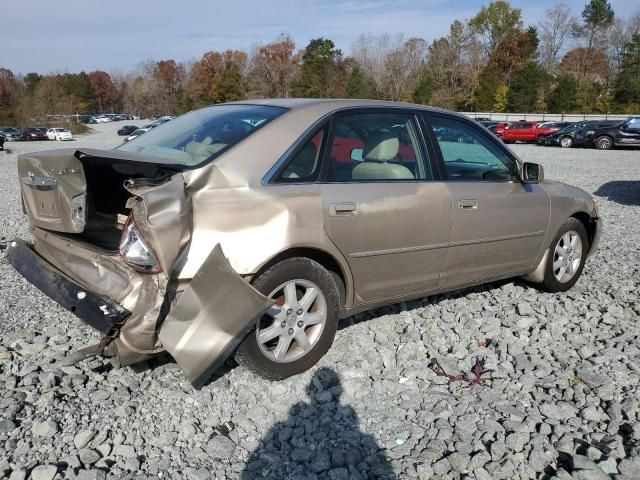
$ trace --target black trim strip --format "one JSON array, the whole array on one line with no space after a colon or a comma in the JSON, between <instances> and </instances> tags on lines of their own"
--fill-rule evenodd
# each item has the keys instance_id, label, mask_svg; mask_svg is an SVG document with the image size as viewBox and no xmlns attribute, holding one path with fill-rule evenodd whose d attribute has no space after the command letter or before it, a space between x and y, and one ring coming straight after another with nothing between
<instances>
[{"instance_id":1,"label":"black trim strip","mask_svg":"<svg viewBox=\"0 0 640 480\"><path fill-rule=\"evenodd\" d=\"M538 232L533 232L480 239L427 245L390 249L356 252L349 255L352 258L358 258L394 254L407 253L453 247L479 244L530 237L540 236L545 235L546 231L536 231Z\"/></svg>"}]
</instances>

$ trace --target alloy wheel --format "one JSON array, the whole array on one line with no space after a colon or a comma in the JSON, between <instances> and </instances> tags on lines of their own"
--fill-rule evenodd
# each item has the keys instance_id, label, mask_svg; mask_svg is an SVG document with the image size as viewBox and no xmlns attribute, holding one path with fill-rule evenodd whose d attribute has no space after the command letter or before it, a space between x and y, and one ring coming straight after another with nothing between
<instances>
[{"instance_id":1,"label":"alloy wheel","mask_svg":"<svg viewBox=\"0 0 640 480\"><path fill-rule=\"evenodd\" d=\"M566 148L568 148L572 146L572 139L569 137L563 137L560 141L560 143L561 147Z\"/></svg>"},{"instance_id":2,"label":"alloy wheel","mask_svg":"<svg viewBox=\"0 0 640 480\"><path fill-rule=\"evenodd\" d=\"M602 150L610 149L612 145L612 140L608 137L604 136L600 138L599 138L597 142L597 145L599 149L604 149Z\"/></svg>"},{"instance_id":3,"label":"alloy wheel","mask_svg":"<svg viewBox=\"0 0 640 480\"><path fill-rule=\"evenodd\" d=\"M268 297L276 302L260 321L255 333L260 350L266 357L275 362L282 363L288 363L299 359L311 350L319 340L327 320L327 302L322 292L318 286L307 280L297 279L285 282L272 291Z\"/></svg>"},{"instance_id":4,"label":"alloy wheel","mask_svg":"<svg viewBox=\"0 0 640 480\"><path fill-rule=\"evenodd\" d=\"M557 280L562 283L567 283L573 278L579 269L582 257L582 241L580 236L575 230L569 230L563 234L556 244L554 251L553 266L552 266L554 275Z\"/></svg>"}]
</instances>

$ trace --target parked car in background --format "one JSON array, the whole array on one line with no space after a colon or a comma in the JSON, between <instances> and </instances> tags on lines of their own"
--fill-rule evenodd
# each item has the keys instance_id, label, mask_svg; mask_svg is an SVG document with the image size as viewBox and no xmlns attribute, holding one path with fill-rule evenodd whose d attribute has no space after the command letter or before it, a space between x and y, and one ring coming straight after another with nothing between
<instances>
[{"instance_id":1,"label":"parked car in background","mask_svg":"<svg viewBox=\"0 0 640 480\"><path fill-rule=\"evenodd\" d=\"M570 123L559 131L542 135L538 137L538 144L545 146L558 146L565 148L584 146L584 134L589 129L598 128L618 123L614 121L585 120L582 121Z\"/></svg>"},{"instance_id":2,"label":"parked car in background","mask_svg":"<svg viewBox=\"0 0 640 480\"><path fill-rule=\"evenodd\" d=\"M63 128L51 128L47 130L47 137L51 140L57 140L64 141L73 140L73 136L71 132L67 129Z\"/></svg>"},{"instance_id":3,"label":"parked car in background","mask_svg":"<svg viewBox=\"0 0 640 480\"><path fill-rule=\"evenodd\" d=\"M634 116L613 125L593 127L585 131L583 140L584 144L602 150L608 150L617 147L640 147L640 116Z\"/></svg>"},{"instance_id":4,"label":"parked car in background","mask_svg":"<svg viewBox=\"0 0 640 480\"><path fill-rule=\"evenodd\" d=\"M126 137L124 138L124 142L128 142L138 137L148 131L152 129L154 127L147 126L145 127L139 128L135 130L130 134Z\"/></svg>"},{"instance_id":5,"label":"parked car in background","mask_svg":"<svg viewBox=\"0 0 640 480\"><path fill-rule=\"evenodd\" d=\"M601 229L598 208L592 196L579 188L546 179L541 166L523 161L473 120L451 112L403 103L357 100L277 99L217 105L193 111L112 150L77 148L25 154L18 157L18 175L33 244L17 239L8 244L8 263L53 299L107 336L96 352L108 354L117 366L135 363L168 350L191 382L200 387L234 352L239 363L274 381L309 370L330 349L340 319L377 307L504 278L523 276L551 292L565 292L578 281L587 258L596 250ZM351 149L350 162L339 162L331 155L344 130L355 136L363 148ZM457 131L472 142L449 141L436 132ZM397 161L403 150L411 160Z\"/></svg>"},{"instance_id":6,"label":"parked car in background","mask_svg":"<svg viewBox=\"0 0 640 480\"><path fill-rule=\"evenodd\" d=\"M4 137L6 141L18 141L22 140L22 130L12 127L0 127L0 132Z\"/></svg>"},{"instance_id":7,"label":"parked car in background","mask_svg":"<svg viewBox=\"0 0 640 480\"><path fill-rule=\"evenodd\" d=\"M127 125L122 127L116 133L120 136L127 136L129 135L139 128L138 126L131 125Z\"/></svg>"},{"instance_id":8,"label":"parked car in background","mask_svg":"<svg viewBox=\"0 0 640 480\"><path fill-rule=\"evenodd\" d=\"M545 134L558 131L561 127L554 123L553 126L549 126L539 127L536 122L528 121L520 121L511 123L505 126L501 136L505 143L512 143L517 141L526 142L533 142L537 141L538 137Z\"/></svg>"},{"instance_id":9,"label":"parked car in background","mask_svg":"<svg viewBox=\"0 0 640 480\"><path fill-rule=\"evenodd\" d=\"M22 135L22 140L27 141L33 141L48 140L48 136L47 136L46 132L42 132L40 129L34 128L24 128Z\"/></svg>"},{"instance_id":10,"label":"parked car in background","mask_svg":"<svg viewBox=\"0 0 640 480\"><path fill-rule=\"evenodd\" d=\"M509 126L511 124L508 122L498 122L495 126L489 127L489 130L496 135L501 138L504 132L505 128Z\"/></svg>"},{"instance_id":11,"label":"parked car in background","mask_svg":"<svg viewBox=\"0 0 640 480\"><path fill-rule=\"evenodd\" d=\"M489 129L492 127L494 127L500 122L488 120L486 121L479 121L477 122L486 128Z\"/></svg>"},{"instance_id":12,"label":"parked car in background","mask_svg":"<svg viewBox=\"0 0 640 480\"><path fill-rule=\"evenodd\" d=\"M98 124L101 123L107 123L112 121L112 119L104 115L100 115L102 116L95 116L91 117L90 123Z\"/></svg>"},{"instance_id":13,"label":"parked car in background","mask_svg":"<svg viewBox=\"0 0 640 480\"><path fill-rule=\"evenodd\" d=\"M4 135L0 134L0 150L3 150L4 148L5 139Z\"/></svg>"}]
</instances>

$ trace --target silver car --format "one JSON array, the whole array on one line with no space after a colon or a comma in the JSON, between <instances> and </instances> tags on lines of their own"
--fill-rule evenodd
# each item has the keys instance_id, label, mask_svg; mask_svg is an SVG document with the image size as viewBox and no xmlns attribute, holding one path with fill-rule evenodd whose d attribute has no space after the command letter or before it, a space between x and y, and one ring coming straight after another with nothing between
<instances>
[{"instance_id":1,"label":"silver car","mask_svg":"<svg viewBox=\"0 0 640 480\"><path fill-rule=\"evenodd\" d=\"M373 101L292 99L252 101L217 105L185 114L113 150L67 149L21 155L18 162L24 205L32 226L32 245L16 239L9 250L9 260L19 272L63 306L105 334L102 343L88 352L109 356L116 365L130 365L168 350L193 384L200 386L231 355L265 378L280 379L299 373L313 366L331 346L339 320L362 310L508 277L523 277L554 293L568 290L578 280L587 257L595 251L601 228L597 205L589 194L575 187L545 179L541 165L524 163L495 136L466 116L417 105ZM445 132L457 131L469 141L459 142Z\"/></svg>"}]
</instances>

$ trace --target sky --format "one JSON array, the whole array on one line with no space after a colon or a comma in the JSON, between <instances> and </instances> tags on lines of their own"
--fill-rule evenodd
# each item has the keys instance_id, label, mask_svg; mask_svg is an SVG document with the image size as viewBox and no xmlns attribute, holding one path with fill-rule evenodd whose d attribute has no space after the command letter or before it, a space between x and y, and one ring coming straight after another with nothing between
<instances>
[{"instance_id":1,"label":"sky","mask_svg":"<svg viewBox=\"0 0 640 480\"><path fill-rule=\"evenodd\" d=\"M124 72L134 69L141 61L167 59L182 61L198 60L207 51L231 48L249 50L258 45L272 41L282 34L290 35L301 49L310 39L320 37L331 38L346 54L360 33L403 33L407 37L418 36L430 40L446 35L453 20L471 18L487 1L453 0L202 0L59 0L50 3L39 0L20 0L10 15L0 15L0 67L10 68L15 74L35 71L40 73L89 71L97 69ZM521 8L525 25L536 24L544 17L545 10L555 4L556 0L510 1L512 6ZM626 18L640 11L640 0L610 0L618 18ZM563 0L579 15L586 0Z\"/></svg>"}]
</instances>

